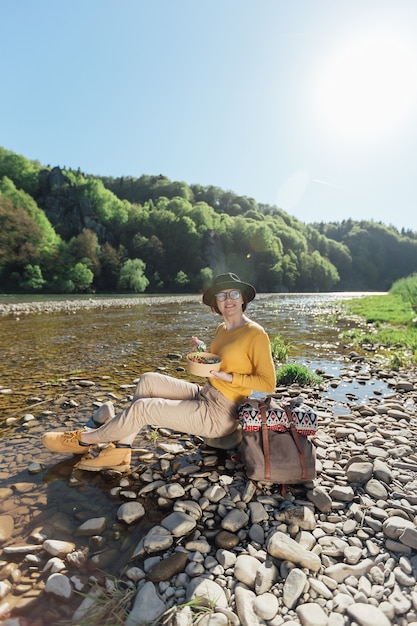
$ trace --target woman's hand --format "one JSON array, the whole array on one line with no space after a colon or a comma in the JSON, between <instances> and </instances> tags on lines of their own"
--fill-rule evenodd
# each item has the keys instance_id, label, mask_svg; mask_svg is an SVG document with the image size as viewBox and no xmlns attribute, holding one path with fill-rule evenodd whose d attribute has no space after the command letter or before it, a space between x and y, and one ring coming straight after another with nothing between
<instances>
[{"instance_id":1,"label":"woman's hand","mask_svg":"<svg viewBox=\"0 0 417 626\"><path fill-rule=\"evenodd\" d=\"M194 336L192 336L191 339L191 348L192 352L193 352L197 351L197 347L202 347L204 351L206 347L203 341L199 340L198 337Z\"/></svg>"},{"instance_id":2,"label":"woman's hand","mask_svg":"<svg viewBox=\"0 0 417 626\"><path fill-rule=\"evenodd\" d=\"M210 378L212 378L225 381L225 382L232 383L233 381L233 374L222 371L210 371Z\"/></svg>"}]
</instances>

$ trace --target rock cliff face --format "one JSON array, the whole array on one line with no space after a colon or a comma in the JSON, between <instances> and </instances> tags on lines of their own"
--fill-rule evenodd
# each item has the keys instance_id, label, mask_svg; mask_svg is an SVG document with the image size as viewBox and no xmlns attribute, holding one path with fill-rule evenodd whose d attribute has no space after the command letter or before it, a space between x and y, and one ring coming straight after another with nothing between
<instances>
[{"instance_id":1,"label":"rock cliff face","mask_svg":"<svg viewBox=\"0 0 417 626\"><path fill-rule=\"evenodd\" d=\"M113 240L105 227L94 218L94 208L88 200L80 195L80 191L62 171L58 166L50 170L41 170L40 175L39 188L40 192L36 200L37 204L44 212L58 234L65 240L78 235L85 227L96 233L100 243Z\"/></svg>"}]
</instances>

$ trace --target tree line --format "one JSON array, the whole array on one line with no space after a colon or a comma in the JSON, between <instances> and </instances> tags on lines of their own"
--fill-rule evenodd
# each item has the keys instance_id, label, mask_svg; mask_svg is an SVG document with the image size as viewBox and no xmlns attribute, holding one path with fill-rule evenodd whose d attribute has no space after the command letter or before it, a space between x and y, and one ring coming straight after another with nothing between
<instances>
[{"instance_id":1,"label":"tree line","mask_svg":"<svg viewBox=\"0 0 417 626\"><path fill-rule=\"evenodd\" d=\"M339 223L304 224L281 209L213 186L189 185L180 181L172 181L163 175L117 178L92 176L77 170L46 166L0 147L0 288L2 292L72 293L77 292L195 293L201 291L214 275L231 270L256 286L260 292L312 292L336 290L387 291L395 281L416 271L417 257L417 233L398 229L377 222L345 220Z\"/></svg>"}]
</instances>

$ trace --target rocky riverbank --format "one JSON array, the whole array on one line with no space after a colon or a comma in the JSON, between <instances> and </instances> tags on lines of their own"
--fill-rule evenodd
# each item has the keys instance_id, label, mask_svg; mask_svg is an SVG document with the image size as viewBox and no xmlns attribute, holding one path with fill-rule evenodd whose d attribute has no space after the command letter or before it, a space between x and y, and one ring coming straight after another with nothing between
<instances>
[{"instance_id":1,"label":"rocky riverbank","mask_svg":"<svg viewBox=\"0 0 417 626\"><path fill-rule=\"evenodd\" d=\"M55 300L49 299L37 299L21 301L16 301L11 300L5 301L0 300L0 316L19 316L33 314L51 314L59 312L66 312L71 314L82 309L91 309L116 308L133 307L140 304L147 304L170 300L170 296L125 296L106 298L104 295L99 297L59 298L58 296ZM196 298L192 295L181 296L175 295L175 300Z\"/></svg>"},{"instance_id":2,"label":"rocky riverbank","mask_svg":"<svg viewBox=\"0 0 417 626\"><path fill-rule=\"evenodd\" d=\"M0 618L4 626L56 626L65 619L80 626L88 624L137 626L143 624L189 625L198 617L199 626L296 626L404 626L417 624L417 422L416 417L417 371L389 372L353 353L340 379L327 378L324 389L280 389L283 396L300 394L319 411L319 430L315 439L317 454L317 479L313 483L289 489L284 495L279 486L249 482L233 451L212 450L201 441L166 431L150 432L133 453L131 474L121 476L113 472L97 477L109 503L105 511L85 500L82 506L71 504L72 493L87 494L92 475L74 470L72 460L64 461L62 496L69 505L45 520L40 513L48 507L48 466L57 460L40 446L40 429L29 413L22 419L23 445L29 438L34 455L22 458L18 448L3 454L1 477L8 476L7 485L0 488ZM379 379L388 383L388 393L376 393L364 404L351 394L347 401L345 414L336 417L326 391L348 380L364 387ZM27 467L16 479L12 473L17 461ZM75 401L59 398L60 407ZM74 428L69 417L61 427ZM88 387L89 381L78 381L79 388Z\"/></svg>"}]
</instances>

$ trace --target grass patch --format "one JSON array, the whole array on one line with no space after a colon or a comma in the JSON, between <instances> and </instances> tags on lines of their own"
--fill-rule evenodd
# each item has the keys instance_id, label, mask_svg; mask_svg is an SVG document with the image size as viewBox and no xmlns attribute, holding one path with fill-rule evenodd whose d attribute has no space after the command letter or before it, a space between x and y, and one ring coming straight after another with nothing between
<instances>
[{"instance_id":1,"label":"grass patch","mask_svg":"<svg viewBox=\"0 0 417 626\"><path fill-rule=\"evenodd\" d=\"M127 585L114 578L107 578L105 588L97 583L93 586L91 592L86 594L79 593L84 599L89 599L89 605L76 622L76 626L123 626L133 606L138 589L135 585ZM175 619L184 608L188 607L191 613L188 618L187 624L196 624L202 616L213 613L215 604L206 598L197 597L187 602L167 609L154 623L146 622L151 626L173 626L180 622ZM59 621L59 626L74 626L74 620L64 620Z\"/></svg>"},{"instance_id":2,"label":"grass patch","mask_svg":"<svg viewBox=\"0 0 417 626\"><path fill-rule=\"evenodd\" d=\"M391 351L387 356L391 363L392 369L397 369L411 362L417 362L417 325L415 321L415 312L410 302L405 300L401 295L390 293L386 295L369 296L343 302L342 306L348 315L357 316L363 320L363 325L344 332L342 336L348 338L357 346L368 344L375 346L381 353L386 349Z\"/></svg>"},{"instance_id":3,"label":"grass patch","mask_svg":"<svg viewBox=\"0 0 417 626\"><path fill-rule=\"evenodd\" d=\"M150 626L174 626L180 623L181 617L177 621L176 616L180 615L183 609L189 607L191 613L187 617L187 622L183 620L181 623L188 624L197 624L205 614L213 614L214 610L214 603L205 598L196 597L188 602L174 606L170 609L167 609L157 622L154 623Z\"/></svg>"},{"instance_id":4,"label":"grass patch","mask_svg":"<svg viewBox=\"0 0 417 626\"><path fill-rule=\"evenodd\" d=\"M314 386L322 384L323 380L322 377L312 372L305 366L297 364L285 364L277 369L276 378L277 385L281 385L285 386L293 384L297 384L302 387L309 386Z\"/></svg>"},{"instance_id":5,"label":"grass patch","mask_svg":"<svg viewBox=\"0 0 417 626\"><path fill-rule=\"evenodd\" d=\"M77 621L77 626L124 626L138 589L135 586L129 587L117 580L109 577L105 588L96 583L89 594L79 594L85 599L89 599L91 603L82 616ZM67 626L74 625L74 621L62 620L60 626Z\"/></svg>"},{"instance_id":6,"label":"grass patch","mask_svg":"<svg viewBox=\"0 0 417 626\"><path fill-rule=\"evenodd\" d=\"M284 363L287 361L289 352L291 348L291 342L286 340L279 334L272 339L271 344L271 349L273 360L280 363Z\"/></svg>"},{"instance_id":7,"label":"grass patch","mask_svg":"<svg viewBox=\"0 0 417 626\"><path fill-rule=\"evenodd\" d=\"M370 296L344 301L342 304L350 314L358 315L368 323L388 323L394 325L407 325L412 324L412 320L415 314L410 303L406 301L399 295L388 294L386 295L380 295Z\"/></svg>"}]
</instances>

